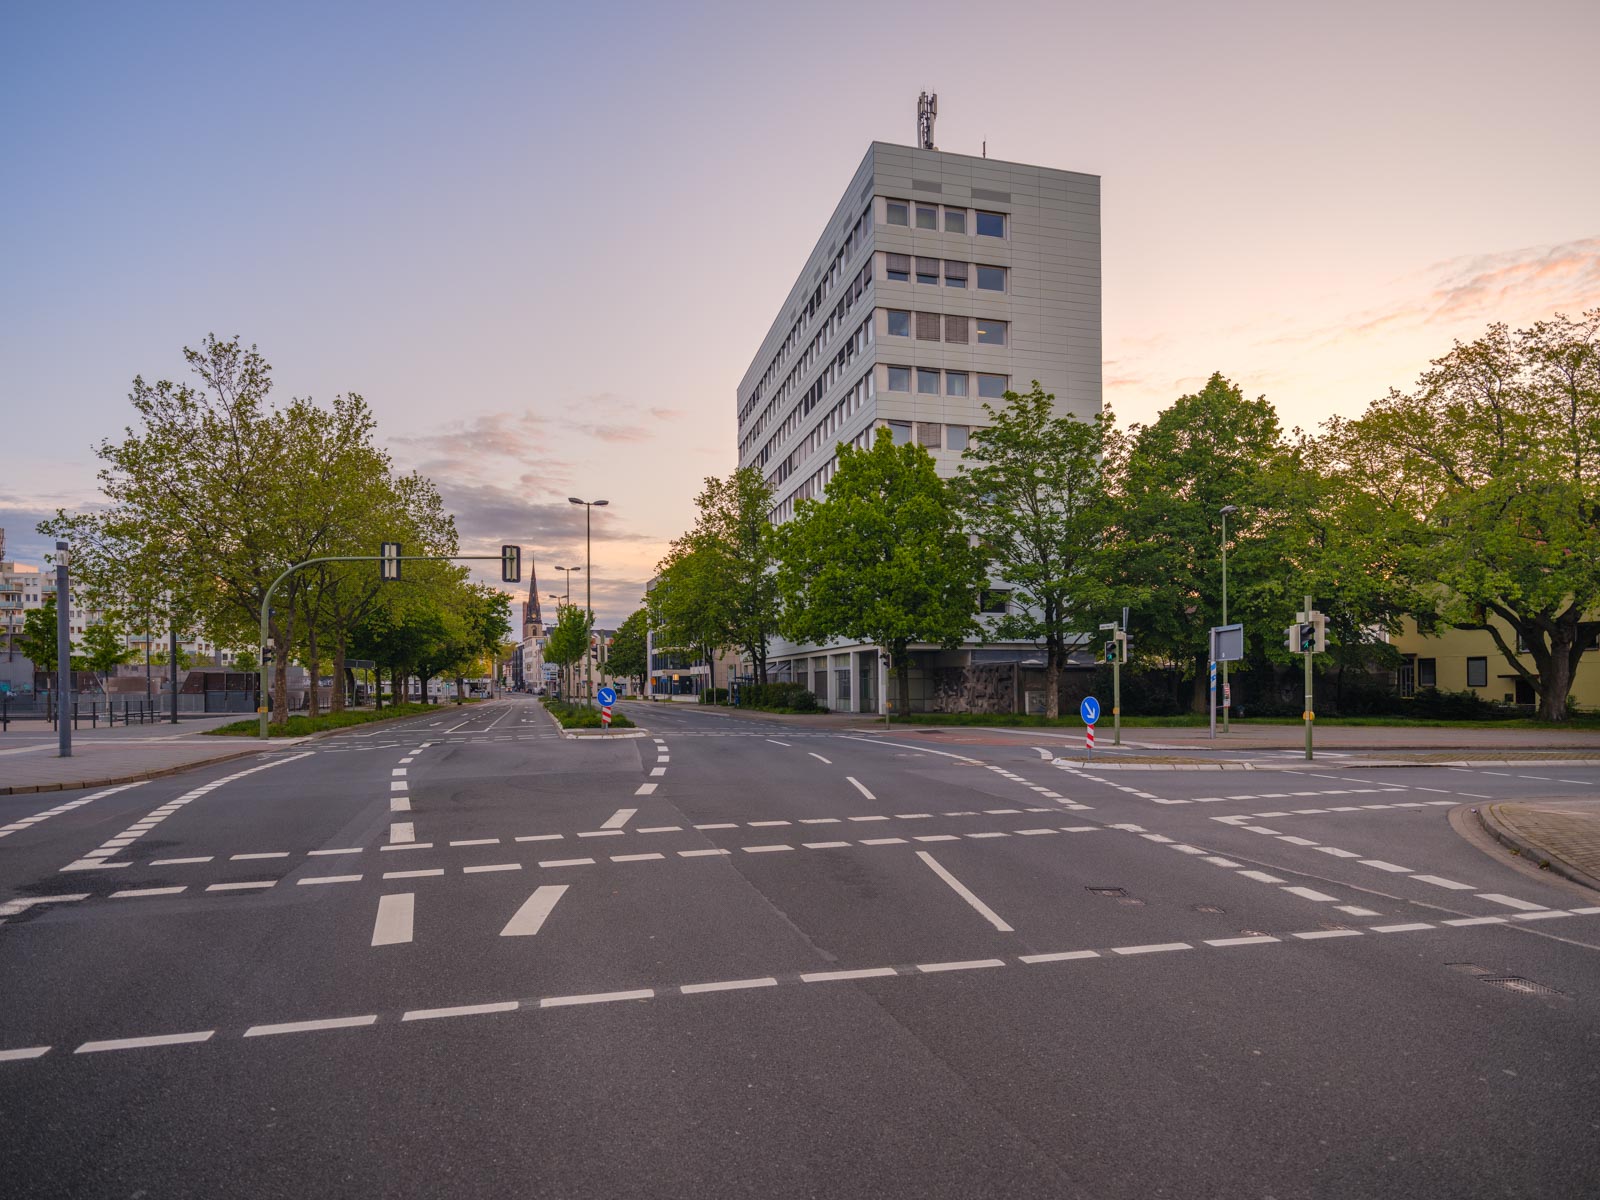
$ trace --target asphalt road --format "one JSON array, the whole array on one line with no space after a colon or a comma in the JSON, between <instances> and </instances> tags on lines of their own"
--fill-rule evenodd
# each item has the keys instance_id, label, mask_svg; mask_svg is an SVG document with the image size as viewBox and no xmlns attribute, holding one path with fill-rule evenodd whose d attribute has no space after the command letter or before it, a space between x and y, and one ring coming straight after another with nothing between
<instances>
[{"instance_id":1,"label":"asphalt road","mask_svg":"<svg viewBox=\"0 0 1600 1200\"><path fill-rule=\"evenodd\" d=\"M1600 897L1520 866L1472 835L1470 806L1493 797L1592 795L1600 768L1360 769L1327 763L1245 772L1089 770L1026 737L957 747L914 733L821 732L689 708L632 708L649 737L565 740L531 701L514 700L424 717L114 790L0 798L0 1173L6 1196L1068 1197L1585 1197L1600 1190Z\"/></svg>"}]
</instances>

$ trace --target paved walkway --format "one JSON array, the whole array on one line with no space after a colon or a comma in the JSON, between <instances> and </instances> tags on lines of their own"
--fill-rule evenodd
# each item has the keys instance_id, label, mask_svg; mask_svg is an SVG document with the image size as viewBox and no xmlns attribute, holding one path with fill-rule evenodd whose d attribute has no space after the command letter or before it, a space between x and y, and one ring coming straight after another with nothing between
<instances>
[{"instance_id":1,"label":"paved walkway","mask_svg":"<svg viewBox=\"0 0 1600 1200\"><path fill-rule=\"evenodd\" d=\"M1478 809L1480 820L1493 836L1517 850L1529 861L1552 870L1566 878L1600 889L1600 799L1521 801L1490 804Z\"/></svg>"},{"instance_id":2,"label":"paved walkway","mask_svg":"<svg viewBox=\"0 0 1600 1200\"><path fill-rule=\"evenodd\" d=\"M252 739L204 736L204 730L239 719L234 715L186 719L177 724L135 726L74 732L71 758L57 757L57 734L44 722L15 723L0 739L0 795L74 789L133 781L258 752L261 747Z\"/></svg>"}]
</instances>

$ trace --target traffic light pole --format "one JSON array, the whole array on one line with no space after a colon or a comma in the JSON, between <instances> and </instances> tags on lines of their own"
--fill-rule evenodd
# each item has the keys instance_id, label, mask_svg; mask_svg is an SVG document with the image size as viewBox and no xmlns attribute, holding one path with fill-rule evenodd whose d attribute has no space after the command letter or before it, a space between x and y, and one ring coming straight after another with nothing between
<instances>
[{"instance_id":1,"label":"traffic light pole","mask_svg":"<svg viewBox=\"0 0 1600 1200\"><path fill-rule=\"evenodd\" d=\"M1120 669L1123 649L1119 645L1117 657L1113 665L1113 728L1114 734L1113 745L1121 746L1120 727Z\"/></svg>"},{"instance_id":2,"label":"traffic light pole","mask_svg":"<svg viewBox=\"0 0 1600 1200\"><path fill-rule=\"evenodd\" d=\"M1305 732L1305 758L1309 761L1313 759L1313 724L1314 720L1313 697L1313 649L1309 648L1304 651L1304 710ZM1305 610L1308 620L1312 620L1313 604L1313 596L1305 595Z\"/></svg>"},{"instance_id":3,"label":"traffic light pole","mask_svg":"<svg viewBox=\"0 0 1600 1200\"><path fill-rule=\"evenodd\" d=\"M436 562L506 561L503 555L457 556L403 555L325 556L302 561L287 568L269 586L262 602L260 617L260 641L261 655L258 705L259 723L259 737L266 740L269 736L268 685L268 665L265 650L270 637L269 622L272 596L278 586L293 573L308 566L329 563L425 561ZM289 647L278 647L275 652L286 655ZM310 686L317 687L317 681L313 679Z\"/></svg>"}]
</instances>

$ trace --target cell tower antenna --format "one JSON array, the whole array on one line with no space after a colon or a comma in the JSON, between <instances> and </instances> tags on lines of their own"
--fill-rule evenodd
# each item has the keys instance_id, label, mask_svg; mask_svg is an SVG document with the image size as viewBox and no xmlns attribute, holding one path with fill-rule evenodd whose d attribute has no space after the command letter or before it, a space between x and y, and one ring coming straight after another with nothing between
<instances>
[{"instance_id":1,"label":"cell tower antenna","mask_svg":"<svg viewBox=\"0 0 1600 1200\"><path fill-rule=\"evenodd\" d=\"M937 114L937 95L923 92L919 95L918 108L918 147L927 151L936 149L934 142L934 125Z\"/></svg>"}]
</instances>

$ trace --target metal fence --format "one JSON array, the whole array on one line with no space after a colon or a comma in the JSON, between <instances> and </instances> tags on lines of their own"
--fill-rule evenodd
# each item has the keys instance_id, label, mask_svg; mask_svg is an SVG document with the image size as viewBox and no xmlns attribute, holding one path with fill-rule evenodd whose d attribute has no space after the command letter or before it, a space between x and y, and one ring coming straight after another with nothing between
<instances>
[{"instance_id":1,"label":"metal fence","mask_svg":"<svg viewBox=\"0 0 1600 1200\"><path fill-rule=\"evenodd\" d=\"M171 694L150 697L122 697L97 692L73 694L67 705L68 716L75 728L157 723L171 714ZM0 732L14 721L45 721L55 728L57 719L56 692L0 693ZM254 713L257 695L252 691L208 691L178 694L179 715Z\"/></svg>"}]
</instances>

